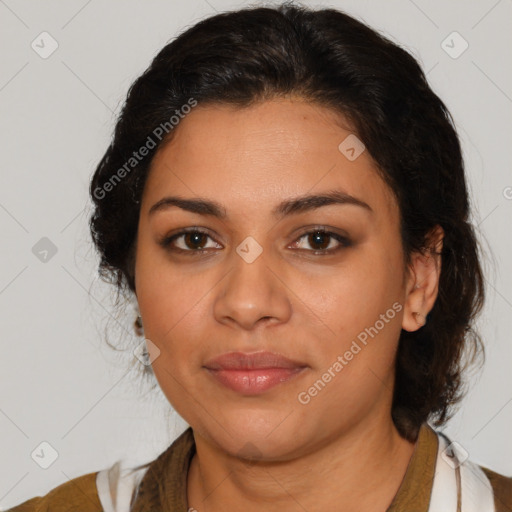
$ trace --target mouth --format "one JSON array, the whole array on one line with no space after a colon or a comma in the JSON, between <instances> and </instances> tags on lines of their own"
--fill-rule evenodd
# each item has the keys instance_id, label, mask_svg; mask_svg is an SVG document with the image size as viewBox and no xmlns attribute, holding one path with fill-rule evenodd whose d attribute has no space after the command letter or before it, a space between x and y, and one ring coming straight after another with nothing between
<instances>
[{"instance_id":1,"label":"mouth","mask_svg":"<svg viewBox=\"0 0 512 512\"><path fill-rule=\"evenodd\" d=\"M281 355L271 352L244 353L238 352L232 352L224 354L205 363L204 367L217 382L234 391L246 395L255 395L260 394L278 385L289 381L305 371L309 365L292 360Z\"/></svg>"}]
</instances>

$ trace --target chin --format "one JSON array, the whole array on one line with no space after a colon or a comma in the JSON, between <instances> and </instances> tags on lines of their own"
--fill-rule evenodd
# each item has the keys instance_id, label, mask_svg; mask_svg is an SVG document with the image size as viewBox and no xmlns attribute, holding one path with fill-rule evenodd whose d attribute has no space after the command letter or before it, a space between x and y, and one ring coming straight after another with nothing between
<instances>
[{"instance_id":1,"label":"chin","mask_svg":"<svg viewBox=\"0 0 512 512\"><path fill-rule=\"evenodd\" d=\"M236 457L262 459L270 461L287 460L292 458L300 452L305 442L305 435L304 422L299 422L293 413L288 416L289 412L263 410L258 413L254 411L234 411L233 414L225 413L219 423L215 421L209 422L198 430L201 435L206 436L225 451Z\"/></svg>"}]
</instances>

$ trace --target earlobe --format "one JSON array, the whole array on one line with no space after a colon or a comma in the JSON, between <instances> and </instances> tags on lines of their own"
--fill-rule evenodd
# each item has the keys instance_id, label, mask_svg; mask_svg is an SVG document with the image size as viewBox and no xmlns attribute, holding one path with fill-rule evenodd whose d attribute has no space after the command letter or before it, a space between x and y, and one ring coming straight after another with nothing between
<instances>
[{"instance_id":1,"label":"earlobe","mask_svg":"<svg viewBox=\"0 0 512 512\"><path fill-rule=\"evenodd\" d=\"M419 327L421 327L426 324L426 316L418 312L413 312L416 322L417 323Z\"/></svg>"},{"instance_id":2,"label":"earlobe","mask_svg":"<svg viewBox=\"0 0 512 512\"><path fill-rule=\"evenodd\" d=\"M416 252L412 254L409 269L409 278L407 284L404 314L402 321L402 328L407 331L413 332L419 329L425 325L427 316L433 307L438 294L439 281L441 269L441 253L443 244L444 230L438 224L429 234L427 238L427 248L421 252Z\"/></svg>"},{"instance_id":3,"label":"earlobe","mask_svg":"<svg viewBox=\"0 0 512 512\"><path fill-rule=\"evenodd\" d=\"M411 332L413 332L421 328L426 322L426 316L429 310L427 306L427 295L426 291L428 285L424 283L421 285L416 281L413 287L409 292L405 300L404 315L402 321L402 329ZM411 266L411 273L412 279L417 280L417 275L414 271L414 266Z\"/></svg>"}]
</instances>

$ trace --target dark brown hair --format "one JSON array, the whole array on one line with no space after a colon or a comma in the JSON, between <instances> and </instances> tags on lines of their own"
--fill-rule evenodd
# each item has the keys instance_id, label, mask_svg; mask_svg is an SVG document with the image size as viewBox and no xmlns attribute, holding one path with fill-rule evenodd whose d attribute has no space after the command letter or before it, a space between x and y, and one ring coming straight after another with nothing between
<instances>
[{"instance_id":1,"label":"dark brown hair","mask_svg":"<svg viewBox=\"0 0 512 512\"><path fill-rule=\"evenodd\" d=\"M439 294L425 326L415 332L401 331L396 363L396 380L392 408L392 417L401 435L410 440L415 439L420 425L429 418L438 427L452 416L451 408L462 398L463 355L466 349L473 349L472 362L476 354L484 355L484 347L472 324L483 303L484 289L477 240L469 218L469 202L460 144L450 115L445 105L429 86L422 70L410 53L350 16L333 9L315 10L286 3L277 7L250 8L216 15L201 21L178 36L158 53L148 68L132 85L116 125L112 142L98 165L90 185L90 194L95 207L90 222L92 237L101 257L100 275L121 290L134 291L134 254L141 196L154 153L168 141L180 125L172 121L185 115L184 105L220 103L242 108L267 99L293 94L342 114L349 121L379 167L379 171L397 199L400 210L400 225L405 261L409 262L411 252L429 250L429 233L438 224L444 229ZM147 147L146 156L135 162L133 152Z\"/></svg>"}]
</instances>

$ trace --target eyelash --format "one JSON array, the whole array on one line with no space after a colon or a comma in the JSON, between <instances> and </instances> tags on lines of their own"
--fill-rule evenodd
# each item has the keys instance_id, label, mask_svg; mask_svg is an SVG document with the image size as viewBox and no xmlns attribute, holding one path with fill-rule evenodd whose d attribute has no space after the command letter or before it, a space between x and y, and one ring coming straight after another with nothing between
<instances>
[{"instance_id":1,"label":"eyelash","mask_svg":"<svg viewBox=\"0 0 512 512\"><path fill-rule=\"evenodd\" d=\"M187 234L200 234L205 235L213 240L209 233L200 228L190 228L164 238L159 244L165 249L169 251L176 252L190 256L195 256L207 253L210 249L183 249L170 246L177 239ZM315 234L320 234L334 239L340 243L338 247L331 249L316 250L298 249L300 251L305 251L313 253L315 255L326 255L333 254L343 249L351 246L352 242L346 237L330 231L327 231L325 228L319 227L303 233L293 243L293 244L307 236Z\"/></svg>"}]
</instances>

